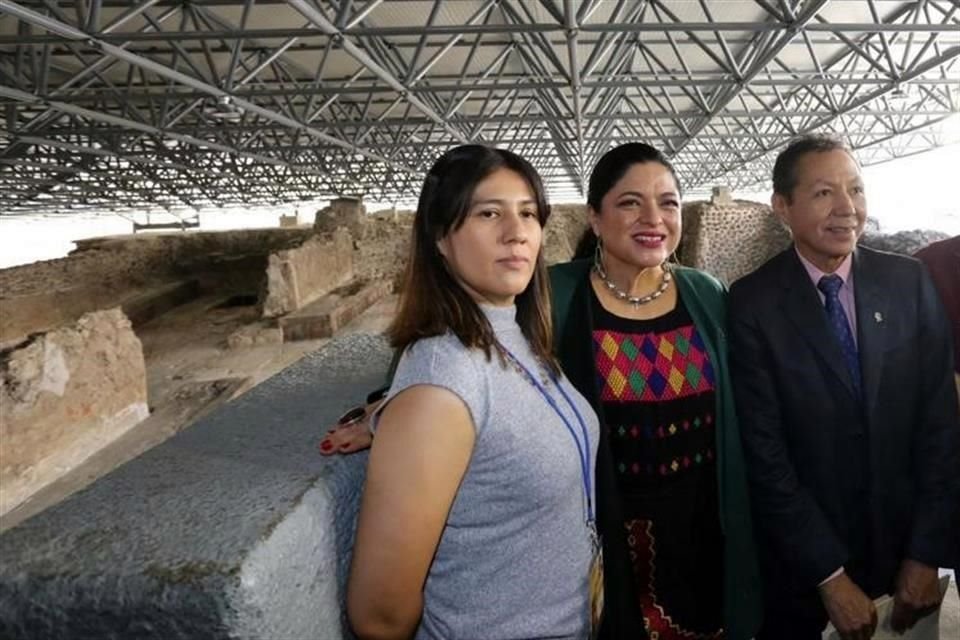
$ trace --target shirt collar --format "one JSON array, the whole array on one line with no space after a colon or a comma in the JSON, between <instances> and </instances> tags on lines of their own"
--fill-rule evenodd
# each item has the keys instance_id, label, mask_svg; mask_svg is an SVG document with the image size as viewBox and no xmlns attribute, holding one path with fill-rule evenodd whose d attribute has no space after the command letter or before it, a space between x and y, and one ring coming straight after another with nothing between
<instances>
[{"instance_id":1,"label":"shirt collar","mask_svg":"<svg viewBox=\"0 0 960 640\"><path fill-rule=\"evenodd\" d=\"M811 262L804 257L794 245L794 249L815 287L822 277L829 274L822 271ZM852 253L846 256L839 266L833 273L841 278L845 286L850 283L850 279L852 264Z\"/></svg>"}]
</instances>

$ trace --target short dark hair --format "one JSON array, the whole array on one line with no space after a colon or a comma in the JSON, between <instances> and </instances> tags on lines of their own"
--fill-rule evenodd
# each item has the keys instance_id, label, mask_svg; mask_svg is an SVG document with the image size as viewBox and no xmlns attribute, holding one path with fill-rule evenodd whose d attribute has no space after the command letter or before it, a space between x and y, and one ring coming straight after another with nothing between
<instances>
[{"instance_id":1,"label":"short dark hair","mask_svg":"<svg viewBox=\"0 0 960 640\"><path fill-rule=\"evenodd\" d=\"M841 137L831 134L818 133L820 134L806 134L792 139L784 150L780 152L776 159L773 170L773 192L790 199L797 182L796 168L801 158L810 153L816 153L843 150L853 157L852 151L847 143Z\"/></svg>"},{"instance_id":2,"label":"short dark hair","mask_svg":"<svg viewBox=\"0 0 960 640\"><path fill-rule=\"evenodd\" d=\"M501 357L492 328L478 305L449 272L437 245L438 241L463 226L477 185L498 169L508 169L523 177L533 193L540 225L545 227L550 212L541 178L537 172L525 159L510 151L479 145L461 145L448 150L433 165L425 178L415 215L408 258L398 312L387 333L393 346L401 350L420 339L452 332L467 348L480 348L489 359L495 350ZM517 321L534 354L553 372L560 372L553 351L549 282L542 247L537 256L532 279L525 290L516 297Z\"/></svg>"},{"instance_id":3,"label":"short dark hair","mask_svg":"<svg viewBox=\"0 0 960 640\"><path fill-rule=\"evenodd\" d=\"M675 169L663 153L657 149L645 143L633 142L620 145L606 152L597 162L594 166L589 179L587 198L587 203L595 212L600 213L602 199L626 173L632 165L653 162L663 165L671 174L676 182L678 192L681 188Z\"/></svg>"}]
</instances>

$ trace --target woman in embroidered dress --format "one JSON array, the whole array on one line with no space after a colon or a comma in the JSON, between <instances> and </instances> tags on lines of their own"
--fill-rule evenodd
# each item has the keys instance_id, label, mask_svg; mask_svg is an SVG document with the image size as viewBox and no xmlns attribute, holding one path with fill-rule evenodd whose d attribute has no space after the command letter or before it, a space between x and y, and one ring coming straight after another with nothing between
<instances>
[{"instance_id":1,"label":"woman in embroidered dress","mask_svg":"<svg viewBox=\"0 0 960 640\"><path fill-rule=\"evenodd\" d=\"M663 640L750 639L759 626L760 598L746 484L724 340L725 292L720 282L703 272L667 263L681 240L681 190L672 166L660 152L646 144L628 143L610 150L593 168L588 187L588 220L598 242L593 258L555 266L550 269L558 353L563 369L600 415L602 426L597 468L599 526L603 534L606 578L606 637Z\"/></svg>"},{"instance_id":2,"label":"woman in embroidered dress","mask_svg":"<svg viewBox=\"0 0 960 640\"><path fill-rule=\"evenodd\" d=\"M388 333L401 355L389 392L374 417L377 434L370 454L348 587L348 616L355 631L361 638L466 638L584 638L590 634L589 572L596 557L593 479L599 425L591 407L560 373L553 351L547 276L540 247L548 210L540 178L525 160L507 151L468 144L448 151L430 169L420 196L399 312Z\"/></svg>"},{"instance_id":3,"label":"woman in embroidered dress","mask_svg":"<svg viewBox=\"0 0 960 640\"><path fill-rule=\"evenodd\" d=\"M550 268L557 352L564 371L602 418L597 464L598 525L603 536L606 600L602 637L619 640L648 637L652 640L751 639L760 622L760 593L742 454L728 371L725 337L725 291L720 282L705 273L667 263L681 240L681 191L674 169L660 152L646 144L630 143L612 149L600 159L591 174L588 193L589 221L599 245L593 257ZM365 447L367 434L356 428L328 435L326 453Z\"/></svg>"}]
</instances>

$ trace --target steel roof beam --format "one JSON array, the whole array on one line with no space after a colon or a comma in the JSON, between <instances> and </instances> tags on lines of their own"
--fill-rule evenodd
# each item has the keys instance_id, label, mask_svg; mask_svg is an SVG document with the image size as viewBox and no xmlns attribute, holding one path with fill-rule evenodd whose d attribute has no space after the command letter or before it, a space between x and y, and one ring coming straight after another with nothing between
<instances>
[{"instance_id":1,"label":"steel roof beam","mask_svg":"<svg viewBox=\"0 0 960 640\"><path fill-rule=\"evenodd\" d=\"M16 16L21 20L51 31L71 40L86 40L89 45L98 47L107 55L141 67L177 83L188 86L214 97L229 96L226 92L219 88L143 57L129 52L122 48L91 38L76 28L25 8L9 0L0 0L0 11ZM245 100L230 96L241 109L307 134L353 152L387 164L393 164L388 159L328 135L314 128ZM408 167L396 166L398 170L418 172ZM295 4L304 0L289 0Z\"/></svg>"},{"instance_id":2,"label":"steel roof beam","mask_svg":"<svg viewBox=\"0 0 960 640\"><path fill-rule=\"evenodd\" d=\"M821 9L827 4L829 0L812 0L811 2L804 4L802 12L774 42L764 50L760 57L752 62L752 66L736 84L732 86L720 96L711 110L701 118L691 131L691 139L695 137L701 130L733 100L737 93L737 89L749 83L766 68L767 64L773 60L790 42L800 30L813 20ZM680 146L678 152L683 150L685 144Z\"/></svg>"},{"instance_id":3,"label":"steel roof beam","mask_svg":"<svg viewBox=\"0 0 960 640\"><path fill-rule=\"evenodd\" d=\"M443 127L449 134L462 143L468 142L467 138L459 131L448 124L443 117L415 96L410 94L409 89L388 71L378 64L364 51L358 47L312 5L305 0L288 0L288 3L325 34L338 40L345 51L365 67L384 81L427 117Z\"/></svg>"},{"instance_id":4,"label":"steel roof beam","mask_svg":"<svg viewBox=\"0 0 960 640\"><path fill-rule=\"evenodd\" d=\"M572 94L574 126L576 137L576 167L577 171L576 177L582 195L586 193L585 182L585 174L586 168L584 150L584 134L583 107L581 99L581 91L582 87L578 54L578 29L579 25L574 10L574 0L564 0L563 17L565 21L567 36L567 49L570 72L570 90Z\"/></svg>"}]
</instances>

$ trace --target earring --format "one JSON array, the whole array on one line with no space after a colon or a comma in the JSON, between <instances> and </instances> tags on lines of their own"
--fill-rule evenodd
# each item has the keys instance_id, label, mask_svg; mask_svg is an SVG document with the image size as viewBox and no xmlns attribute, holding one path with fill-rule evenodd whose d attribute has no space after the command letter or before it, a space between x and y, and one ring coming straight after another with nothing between
<instances>
[{"instance_id":1,"label":"earring","mask_svg":"<svg viewBox=\"0 0 960 640\"><path fill-rule=\"evenodd\" d=\"M599 272L603 272L602 257L602 239L598 234L596 237L596 244L594 254L594 266Z\"/></svg>"}]
</instances>

